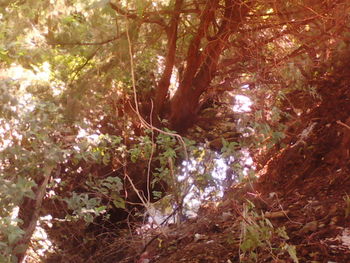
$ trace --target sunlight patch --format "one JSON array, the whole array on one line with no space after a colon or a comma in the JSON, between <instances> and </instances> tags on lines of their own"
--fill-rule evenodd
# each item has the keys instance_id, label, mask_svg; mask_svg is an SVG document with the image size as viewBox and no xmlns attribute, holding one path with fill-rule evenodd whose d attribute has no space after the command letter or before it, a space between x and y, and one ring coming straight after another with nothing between
<instances>
[{"instance_id":1,"label":"sunlight patch","mask_svg":"<svg viewBox=\"0 0 350 263\"><path fill-rule=\"evenodd\" d=\"M236 112L240 113L245 112L249 112L251 111L251 107L253 103L252 102L250 98L246 96L242 95L236 95L235 98L235 104L233 107L233 111Z\"/></svg>"}]
</instances>

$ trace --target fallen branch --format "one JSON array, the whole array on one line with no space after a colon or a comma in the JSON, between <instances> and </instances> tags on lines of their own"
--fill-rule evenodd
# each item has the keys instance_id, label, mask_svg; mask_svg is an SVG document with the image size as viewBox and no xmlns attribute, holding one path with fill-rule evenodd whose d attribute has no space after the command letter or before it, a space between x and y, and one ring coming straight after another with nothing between
<instances>
[{"instance_id":1,"label":"fallen branch","mask_svg":"<svg viewBox=\"0 0 350 263\"><path fill-rule=\"evenodd\" d=\"M25 233L22 238L18 241L16 245L20 245L24 246L24 248L21 253L17 254L18 259L18 263L24 263L25 261L25 256L28 249L31 238L35 230L40 214L43 199L45 195L47 185L51 176L52 171L54 170L55 166L47 166L45 167L44 168L44 179L42 183L36 192L35 201L33 212L31 219L26 229L25 228ZM60 167L58 167L56 171L57 174L61 173L60 172Z\"/></svg>"}]
</instances>

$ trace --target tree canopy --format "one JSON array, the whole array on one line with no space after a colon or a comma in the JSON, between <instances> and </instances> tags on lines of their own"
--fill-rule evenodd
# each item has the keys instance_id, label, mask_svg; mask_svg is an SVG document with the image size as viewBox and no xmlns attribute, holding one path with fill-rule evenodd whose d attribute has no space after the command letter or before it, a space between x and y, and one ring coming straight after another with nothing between
<instances>
[{"instance_id":1,"label":"tree canopy","mask_svg":"<svg viewBox=\"0 0 350 263\"><path fill-rule=\"evenodd\" d=\"M118 235L124 235L126 229L148 217L155 219L157 210L166 215L177 215L179 220L193 210L197 200L219 198L225 188L233 183L252 180L273 154L290 144L295 135L290 127L300 122L300 116L309 112L324 99L319 91L320 83L337 72L349 49L349 1L282 0L137 0L127 1L91 0L21 1L0 2L0 205L0 262L23 262L26 255L31 254L34 262L63 262L69 258L73 262L108 262L102 257L94 258L94 252L111 229ZM33 238L40 225L51 244L45 244ZM117 251L113 260L120 259L122 251Z\"/></svg>"}]
</instances>

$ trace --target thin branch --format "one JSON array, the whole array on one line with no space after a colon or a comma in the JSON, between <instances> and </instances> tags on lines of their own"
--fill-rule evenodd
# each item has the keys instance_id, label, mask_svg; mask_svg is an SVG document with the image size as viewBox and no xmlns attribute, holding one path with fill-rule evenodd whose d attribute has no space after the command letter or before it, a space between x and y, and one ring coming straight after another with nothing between
<instances>
[{"instance_id":1,"label":"thin branch","mask_svg":"<svg viewBox=\"0 0 350 263\"><path fill-rule=\"evenodd\" d=\"M306 24L309 23L319 17L317 16L313 16L301 20L291 21L282 22L274 24L266 24L258 27L247 29L242 28L244 29L239 30L239 32L245 33L258 31L260 30L272 28L287 25L302 24Z\"/></svg>"},{"instance_id":2,"label":"thin branch","mask_svg":"<svg viewBox=\"0 0 350 263\"><path fill-rule=\"evenodd\" d=\"M48 183L51 176L52 171L54 168L54 166L49 166L45 169L44 179L42 183L36 193L35 200L35 202L30 221L26 229L25 228L25 233L21 240L16 244L19 245L24 245L25 249L22 253L18 254L18 262L20 263L24 263L26 252L29 246L29 243L34 232L39 218L40 212L42 206L42 202L46 192L46 188ZM59 166L56 171L57 174L59 174L61 170Z\"/></svg>"},{"instance_id":3,"label":"thin branch","mask_svg":"<svg viewBox=\"0 0 350 263\"><path fill-rule=\"evenodd\" d=\"M142 125L144 125L146 128L151 129L163 134L176 137L181 144L184 150L184 153L186 162L190 161L189 160L187 149L185 142L182 136L178 134L170 132L164 131L154 126L146 121L142 116L139 111L138 105L138 101L136 89L136 84L134 67L134 63L132 49L132 45L128 30L127 31L127 37L129 49L130 65L132 83L134 99L135 106L135 110L132 105L130 105L133 110L137 115ZM185 173L187 176L188 172L188 168L186 165L185 169Z\"/></svg>"},{"instance_id":4,"label":"thin branch","mask_svg":"<svg viewBox=\"0 0 350 263\"><path fill-rule=\"evenodd\" d=\"M110 39L105 40L100 42L81 42L63 43L64 42L49 43L47 44L54 46L87 46L104 45L112 42L121 38L121 37L126 35L126 33L124 31L123 33L117 36Z\"/></svg>"},{"instance_id":5,"label":"thin branch","mask_svg":"<svg viewBox=\"0 0 350 263\"><path fill-rule=\"evenodd\" d=\"M134 13L130 13L130 12L124 10L115 4L110 2L110 4L111 8L117 12L119 14L129 19L139 20L140 22L151 23L157 24L162 27L166 27L166 24L163 19L159 17L155 18L151 18L147 17L147 13L145 13L140 17Z\"/></svg>"},{"instance_id":6,"label":"thin branch","mask_svg":"<svg viewBox=\"0 0 350 263\"><path fill-rule=\"evenodd\" d=\"M350 130L350 126L346 124L339 120L337 121L336 122L336 123Z\"/></svg>"},{"instance_id":7,"label":"thin branch","mask_svg":"<svg viewBox=\"0 0 350 263\"><path fill-rule=\"evenodd\" d=\"M77 76L83 69L94 57L100 49L102 47L97 48L92 54L91 54L87 57L85 62L80 66L76 69L74 70L75 72L70 82L72 83Z\"/></svg>"}]
</instances>

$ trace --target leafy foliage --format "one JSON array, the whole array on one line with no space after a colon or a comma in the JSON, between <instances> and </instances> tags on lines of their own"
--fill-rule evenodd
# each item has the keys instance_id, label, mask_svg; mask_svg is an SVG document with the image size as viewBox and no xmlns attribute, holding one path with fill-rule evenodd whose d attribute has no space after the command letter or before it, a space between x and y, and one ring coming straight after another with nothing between
<instances>
[{"instance_id":1,"label":"leafy foliage","mask_svg":"<svg viewBox=\"0 0 350 263\"><path fill-rule=\"evenodd\" d=\"M147 210L152 202L166 196L163 206L182 213L193 209L190 199L215 199L222 193L226 179L228 185L243 179L255 169L253 164L247 165L247 159L252 158L259 163L259 158L270 151L276 151L289 143L288 124L298 122L300 114L311 111L320 99L315 81L333 72L332 57L336 61L348 47L348 1L329 2L299 1L209 1L151 1L62 0L58 1L3 1L0 5L0 203L0 246L3 262L23 257L30 243L30 226L41 220L40 216L51 215L55 227L46 229L56 251L70 251L73 243L54 232L71 225L76 238L86 243L86 251L92 251L80 227L81 221L98 233L105 225L131 218L136 221L140 213L151 214ZM246 252L256 253L251 241L268 240L275 234L268 221L263 220L250 227L242 248ZM245 95L253 105L247 110L235 111L233 104L237 95ZM295 262L294 249L287 247Z\"/></svg>"},{"instance_id":2,"label":"leafy foliage","mask_svg":"<svg viewBox=\"0 0 350 263\"><path fill-rule=\"evenodd\" d=\"M296 250L295 246L290 245L286 242L289 238L284 228L279 228L275 229L270 220L264 217L264 215L260 215L254 210L254 206L250 201L245 207L243 214L245 219L242 223L242 238L241 242L240 247L243 253L244 262L258 262L259 257L259 253L265 250L268 250L274 260L278 260L279 254L287 251L295 263L298 263L299 261L296 255ZM278 247L273 247L276 246L275 242L279 242ZM244 254L248 254L247 258Z\"/></svg>"}]
</instances>

